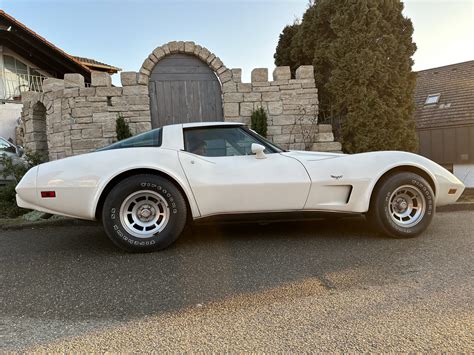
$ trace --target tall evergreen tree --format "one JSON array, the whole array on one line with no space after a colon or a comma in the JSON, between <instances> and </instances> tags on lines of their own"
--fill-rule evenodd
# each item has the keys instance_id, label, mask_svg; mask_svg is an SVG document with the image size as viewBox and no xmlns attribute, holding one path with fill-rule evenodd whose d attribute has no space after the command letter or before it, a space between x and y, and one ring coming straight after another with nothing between
<instances>
[{"instance_id":1,"label":"tall evergreen tree","mask_svg":"<svg viewBox=\"0 0 474 355\"><path fill-rule=\"evenodd\" d=\"M298 65L292 58L291 54L292 48L293 38L298 31L300 24L296 21L291 25L284 26L285 27L280 35L279 39L274 56L276 66L290 66L291 72L294 74Z\"/></svg>"},{"instance_id":2,"label":"tall evergreen tree","mask_svg":"<svg viewBox=\"0 0 474 355\"><path fill-rule=\"evenodd\" d=\"M342 141L344 150L351 153L356 152L392 149L414 151L418 148L413 115L414 106L413 97L415 85L415 75L411 69L413 62L411 58L417 48L412 41L413 27L410 19L403 17L403 3L398 0L319 0L309 7L294 39L303 38L306 42L293 41L293 52L299 51L312 52L317 86L319 91L320 115L342 118Z\"/></svg>"}]
</instances>

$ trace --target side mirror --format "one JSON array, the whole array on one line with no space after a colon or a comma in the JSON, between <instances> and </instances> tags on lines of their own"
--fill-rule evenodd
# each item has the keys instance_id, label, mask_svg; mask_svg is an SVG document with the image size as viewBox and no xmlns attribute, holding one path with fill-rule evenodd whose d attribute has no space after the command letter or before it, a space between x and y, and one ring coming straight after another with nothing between
<instances>
[{"instance_id":1,"label":"side mirror","mask_svg":"<svg viewBox=\"0 0 474 355\"><path fill-rule=\"evenodd\" d=\"M265 159L267 158L265 154L264 153L265 147L262 145L254 143L252 143L251 148L252 153L255 154L257 159Z\"/></svg>"}]
</instances>

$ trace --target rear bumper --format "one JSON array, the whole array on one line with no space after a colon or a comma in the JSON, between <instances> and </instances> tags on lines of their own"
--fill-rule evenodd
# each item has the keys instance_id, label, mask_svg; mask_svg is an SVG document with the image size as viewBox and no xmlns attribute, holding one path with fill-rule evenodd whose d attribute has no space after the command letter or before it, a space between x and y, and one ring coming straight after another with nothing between
<instances>
[{"instance_id":1,"label":"rear bumper","mask_svg":"<svg viewBox=\"0 0 474 355\"><path fill-rule=\"evenodd\" d=\"M453 175L449 176L449 178L445 176L438 175L436 176L438 183L437 199L436 206L443 206L455 203L459 198L462 194L465 188L464 184L458 179Z\"/></svg>"}]
</instances>

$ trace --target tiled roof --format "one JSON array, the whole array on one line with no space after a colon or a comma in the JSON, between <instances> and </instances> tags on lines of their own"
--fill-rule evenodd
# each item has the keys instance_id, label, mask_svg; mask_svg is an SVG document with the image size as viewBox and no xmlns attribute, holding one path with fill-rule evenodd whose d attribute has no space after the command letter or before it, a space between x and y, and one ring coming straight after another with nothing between
<instances>
[{"instance_id":1,"label":"tiled roof","mask_svg":"<svg viewBox=\"0 0 474 355\"><path fill-rule=\"evenodd\" d=\"M38 34L2 10L0 8L0 16L1 16L7 19L17 26L21 28L35 38L44 43L44 44L52 49L62 56L63 56L74 62L85 70L90 71L88 67L85 66L77 60L72 56L65 52L61 49L50 42L43 37Z\"/></svg>"},{"instance_id":2,"label":"tiled roof","mask_svg":"<svg viewBox=\"0 0 474 355\"><path fill-rule=\"evenodd\" d=\"M447 127L460 126L470 124L474 124L474 61L460 63L421 71L417 72L417 79L415 95L415 99L416 109L415 113L416 125L419 129L439 127ZM433 94L441 94L438 103L430 105L425 105L426 97Z\"/></svg>"},{"instance_id":3,"label":"tiled roof","mask_svg":"<svg viewBox=\"0 0 474 355\"><path fill-rule=\"evenodd\" d=\"M117 73L115 72L121 71L121 68L115 67L105 63L89 58L83 57L75 56L73 57L84 65L89 67L90 69L95 70L99 69L105 71L112 73Z\"/></svg>"}]
</instances>

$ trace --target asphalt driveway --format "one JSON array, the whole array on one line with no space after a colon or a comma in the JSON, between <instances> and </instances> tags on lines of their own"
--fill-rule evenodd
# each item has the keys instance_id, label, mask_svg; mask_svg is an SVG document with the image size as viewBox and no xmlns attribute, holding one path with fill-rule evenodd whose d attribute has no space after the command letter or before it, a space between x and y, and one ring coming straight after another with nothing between
<instances>
[{"instance_id":1,"label":"asphalt driveway","mask_svg":"<svg viewBox=\"0 0 474 355\"><path fill-rule=\"evenodd\" d=\"M187 234L168 250L150 254L126 254L114 248L99 226L54 227L0 232L0 257L2 268L0 272L0 351L11 350L157 351L214 350L243 351L302 351L309 350L332 351L469 351L473 350L474 288L474 212L437 213L432 225L422 237L408 240L396 240L380 237L369 231L363 219L279 223L268 225L218 225L197 228L193 234Z\"/></svg>"}]
</instances>

